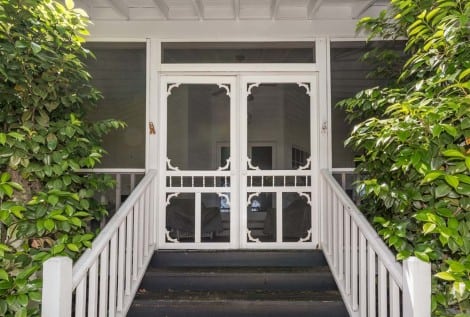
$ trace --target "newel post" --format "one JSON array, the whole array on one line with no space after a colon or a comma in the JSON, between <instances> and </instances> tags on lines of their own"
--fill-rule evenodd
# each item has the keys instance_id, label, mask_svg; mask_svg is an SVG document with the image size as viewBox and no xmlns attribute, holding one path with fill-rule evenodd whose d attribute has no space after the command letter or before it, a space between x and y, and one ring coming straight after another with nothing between
<instances>
[{"instance_id":1,"label":"newel post","mask_svg":"<svg viewBox=\"0 0 470 317\"><path fill-rule=\"evenodd\" d=\"M43 267L43 277L42 300L41 317L67 317L71 316L72 296L72 260L67 257L53 257L44 262Z\"/></svg>"},{"instance_id":2,"label":"newel post","mask_svg":"<svg viewBox=\"0 0 470 317\"><path fill-rule=\"evenodd\" d=\"M431 317L431 264L423 261L415 257L410 257L403 262L403 317Z\"/></svg>"}]
</instances>

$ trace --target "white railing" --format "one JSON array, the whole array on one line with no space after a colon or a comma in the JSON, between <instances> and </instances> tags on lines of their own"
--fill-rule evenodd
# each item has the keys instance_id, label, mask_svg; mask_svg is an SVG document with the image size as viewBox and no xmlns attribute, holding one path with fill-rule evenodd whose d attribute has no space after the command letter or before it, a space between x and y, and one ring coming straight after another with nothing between
<instances>
[{"instance_id":1,"label":"white railing","mask_svg":"<svg viewBox=\"0 0 470 317\"><path fill-rule=\"evenodd\" d=\"M157 171L150 171L142 180L93 242L92 248L87 250L73 266L71 259L64 257L54 257L45 262L43 268L43 284L42 317L68 317L73 315L77 317L90 316L125 316L131 304L154 251L156 242L156 203L155 196Z\"/></svg>"},{"instance_id":2,"label":"white railing","mask_svg":"<svg viewBox=\"0 0 470 317\"><path fill-rule=\"evenodd\" d=\"M321 186L321 246L347 308L351 317L431 317L431 265L413 257L406 260L402 263L397 262L394 255L389 249L330 172L322 169ZM333 173L346 175L352 171L346 170L334 170Z\"/></svg>"},{"instance_id":3,"label":"white railing","mask_svg":"<svg viewBox=\"0 0 470 317\"><path fill-rule=\"evenodd\" d=\"M100 202L109 204L110 200L112 201L112 205L114 205L114 210L109 210L110 214L112 214L119 209L122 203L122 198L129 195L133 191L140 180L145 174L145 169L129 168L96 168L94 169L83 169L79 170L80 173L87 174L107 174L112 176L116 183L114 189L114 193L110 194L111 193L105 192L100 194Z\"/></svg>"}]
</instances>

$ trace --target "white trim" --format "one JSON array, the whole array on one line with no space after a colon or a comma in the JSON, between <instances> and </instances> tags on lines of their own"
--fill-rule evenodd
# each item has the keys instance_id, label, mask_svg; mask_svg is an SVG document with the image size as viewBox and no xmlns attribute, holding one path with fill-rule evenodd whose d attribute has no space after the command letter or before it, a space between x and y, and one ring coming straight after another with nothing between
<instances>
[{"instance_id":1,"label":"white trim","mask_svg":"<svg viewBox=\"0 0 470 317\"><path fill-rule=\"evenodd\" d=\"M213 63L209 64L185 64L160 64L160 71L165 72L202 72L206 73L221 72L263 72L269 73L276 72L301 72L312 71L310 72L318 71L318 67L316 63L304 63L288 64L278 63L270 64L272 63L260 64L256 63L250 64L246 64L242 63L238 64Z\"/></svg>"}]
</instances>

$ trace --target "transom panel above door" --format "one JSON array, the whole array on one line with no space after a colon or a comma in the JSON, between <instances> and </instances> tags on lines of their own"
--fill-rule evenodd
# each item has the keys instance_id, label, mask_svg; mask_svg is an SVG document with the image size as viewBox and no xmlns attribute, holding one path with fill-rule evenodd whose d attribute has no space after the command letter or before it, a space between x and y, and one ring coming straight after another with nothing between
<instances>
[{"instance_id":1,"label":"transom panel above door","mask_svg":"<svg viewBox=\"0 0 470 317\"><path fill-rule=\"evenodd\" d=\"M160 140L159 154L160 180L159 227L160 247L174 249L283 248L311 248L317 245L316 211L315 198L318 145L316 133L318 125L316 99L316 75L305 76L161 76Z\"/></svg>"}]
</instances>

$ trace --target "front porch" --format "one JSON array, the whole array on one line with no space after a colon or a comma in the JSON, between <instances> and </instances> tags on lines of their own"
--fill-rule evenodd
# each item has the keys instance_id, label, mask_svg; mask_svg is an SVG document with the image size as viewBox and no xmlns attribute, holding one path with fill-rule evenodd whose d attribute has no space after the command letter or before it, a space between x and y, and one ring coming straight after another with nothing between
<instances>
[{"instance_id":1,"label":"front porch","mask_svg":"<svg viewBox=\"0 0 470 317\"><path fill-rule=\"evenodd\" d=\"M353 202L353 155L341 146L350 127L344 123L344 115L333 106L337 101L375 83L364 75L371 69L358 59L369 47L353 32L358 17L370 14L374 15L387 5L388 1L169 1L92 0L76 3L88 10L94 23L89 47L96 52L98 59L89 63L95 82L105 95L101 112L94 114L97 118L115 116L128 122L130 127L104 142L109 154L100 168L83 172L113 174L117 184L115 192L104 194L101 200L114 210L90 249L75 263L66 258L53 258L44 265L43 316L120 316L127 314L154 254L166 250L278 250L322 252L331 271L349 316L430 316L430 266L412 257L400 264Z\"/></svg>"},{"instance_id":2,"label":"front porch","mask_svg":"<svg viewBox=\"0 0 470 317\"><path fill-rule=\"evenodd\" d=\"M126 200L93 243L92 247L74 264L67 258L54 258L45 263L44 270L43 316L69 316L73 310L75 316L125 316L129 309L155 251L159 249L156 231L152 230L158 220L155 213L156 200L151 190L156 187L157 171L150 171ZM345 180L350 171L343 171L336 173L326 170L321 171L321 188L318 230L320 239L318 247L324 254L350 316L375 316L379 311L382 316L430 316L430 297L423 296L423 287L430 284L430 266L413 257L401 263L396 262L395 257L373 229L335 178Z\"/></svg>"}]
</instances>

